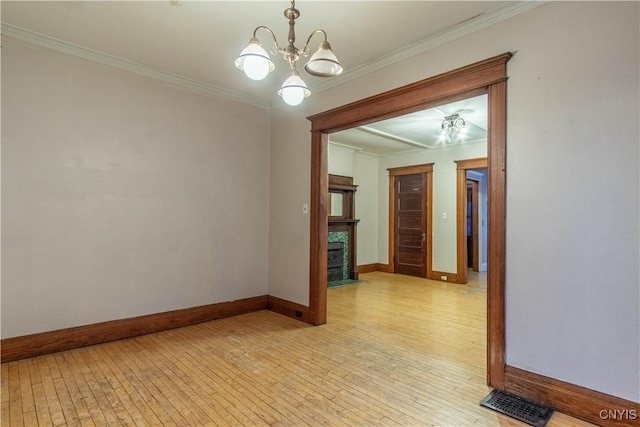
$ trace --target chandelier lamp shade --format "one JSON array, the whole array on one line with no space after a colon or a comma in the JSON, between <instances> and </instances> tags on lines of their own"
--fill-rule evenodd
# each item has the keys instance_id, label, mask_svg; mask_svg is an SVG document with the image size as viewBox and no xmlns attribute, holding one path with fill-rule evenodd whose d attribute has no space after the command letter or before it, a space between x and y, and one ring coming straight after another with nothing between
<instances>
[{"instance_id":1,"label":"chandelier lamp shade","mask_svg":"<svg viewBox=\"0 0 640 427\"><path fill-rule=\"evenodd\" d=\"M257 36L258 30L263 30L270 34L273 40L274 44L270 51L274 55L281 54L290 67L290 75L283 83L278 93L288 105L299 105L306 97L310 96L311 92L300 76L296 68L296 63L300 56L310 57L304 68L309 75L320 77L334 77L342 73L343 69L332 50L325 31L321 29L314 30L309 36L306 43L302 49L298 49L295 45L295 20L300 16L300 12L295 8L295 1L291 1L291 6L284 11L284 15L289 21L288 46L280 47L272 30L264 26L259 26L255 29L247 47L243 50L235 61L235 66L253 80L262 80L275 69L275 65L271 60L269 53L265 50ZM308 46L311 39L317 33L321 33L324 38L317 51L312 55Z\"/></svg>"}]
</instances>

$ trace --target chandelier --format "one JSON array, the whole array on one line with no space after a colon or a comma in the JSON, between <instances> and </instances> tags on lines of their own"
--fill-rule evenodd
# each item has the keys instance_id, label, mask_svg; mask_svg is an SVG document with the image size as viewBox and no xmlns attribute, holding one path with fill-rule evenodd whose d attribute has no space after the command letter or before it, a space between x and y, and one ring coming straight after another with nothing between
<instances>
[{"instance_id":1,"label":"chandelier","mask_svg":"<svg viewBox=\"0 0 640 427\"><path fill-rule=\"evenodd\" d=\"M446 116L441 124L440 132L443 138L444 138L449 142L456 138L458 136L463 136L465 132L466 124L465 120L458 115L460 114L451 114L453 115Z\"/></svg>"},{"instance_id":2,"label":"chandelier","mask_svg":"<svg viewBox=\"0 0 640 427\"><path fill-rule=\"evenodd\" d=\"M295 106L300 104L306 97L310 96L311 92L300 76L296 68L296 62L300 56L309 57L311 52L308 48L309 43L314 34L322 32L324 39L318 49L304 66L305 71L311 75L321 77L333 77L342 73L343 69L332 50L325 31L321 29L317 29L310 34L305 45L301 50L295 47L295 20L300 16L300 12L295 7L295 1L291 1L291 6L284 11L284 15L289 21L288 46L280 47L272 30L265 26L259 26L255 29L247 47L243 50L235 61L235 66L253 80L263 80L275 67L268 54L262 47L260 41L256 36L258 30L264 29L273 37L274 44L270 51L274 55L281 54L290 66L290 75L283 83L278 93L287 104Z\"/></svg>"}]
</instances>

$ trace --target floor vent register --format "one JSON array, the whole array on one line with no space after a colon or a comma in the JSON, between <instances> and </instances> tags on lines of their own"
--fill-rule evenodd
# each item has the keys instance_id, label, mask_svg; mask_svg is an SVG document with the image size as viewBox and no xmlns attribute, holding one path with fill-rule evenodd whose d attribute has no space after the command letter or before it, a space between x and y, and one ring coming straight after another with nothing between
<instances>
[{"instance_id":1,"label":"floor vent register","mask_svg":"<svg viewBox=\"0 0 640 427\"><path fill-rule=\"evenodd\" d=\"M535 427L544 427L546 426L554 411L551 407L532 402L511 394L498 390L494 390L480 402L480 405L486 407Z\"/></svg>"}]
</instances>

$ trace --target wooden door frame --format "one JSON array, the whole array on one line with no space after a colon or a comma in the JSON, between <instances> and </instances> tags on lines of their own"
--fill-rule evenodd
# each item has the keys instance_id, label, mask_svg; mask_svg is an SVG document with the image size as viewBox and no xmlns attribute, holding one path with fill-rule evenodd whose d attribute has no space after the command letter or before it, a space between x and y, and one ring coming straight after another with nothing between
<instances>
[{"instance_id":1,"label":"wooden door frame","mask_svg":"<svg viewBox=\"0 0 640 427\"><path fill-rule=\"evenodd\" d=\"M326 277L328 220L327 203L328 186L327 163L328 134L365 124L418 111L446 103L484 94L488 94L488 196L488 227L487 318L487 384L504 390L505 378L505 257L506 129L506 65L512 54L508 52L503 54L436 76L308 117L311 122L310 250L309 310L310 322L317 325L326 323L327 301Z\"/></svg>"},{"instance_id":2,"label":"wooden door frame","mask_svg":"<svg viewBox=\"0 0 640 427\"><path fill-rule=\"evenodd\" d=\"M395 273L395 217L396 181L397 176L416 174L426 174L426 210L425 208L426 240L427 250L425 262L426 266L426 277L429 278L433 275L432 270L432 227L433 217L432 213L433 199L433 163L429 163L402 167L391 168L387 169L389 173L389 200L388 237L389 235L388 248L389 272Z\"/></svg>"},{"instance_id":3,"label":"wooden door frame","mask_svg":"<svg viewBox=\"0 0 640 427\"><path fill-rule=\"evenodd\" d=\"M455 161L457 167L456 176L456 231L457 275L458 283L465 284L468 282L468 267L466 235L466 174L467 170L488 168L488 158L484 158L468 159ZM488 197L488 206L490 206L491 197ZM488 228L490 237L491 230Z\"/></svg>"}]
</instances>

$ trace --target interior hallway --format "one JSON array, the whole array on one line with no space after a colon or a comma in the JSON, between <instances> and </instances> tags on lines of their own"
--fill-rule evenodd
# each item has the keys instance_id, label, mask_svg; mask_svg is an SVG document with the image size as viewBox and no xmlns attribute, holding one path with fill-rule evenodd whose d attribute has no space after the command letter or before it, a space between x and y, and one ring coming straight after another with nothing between
<instances>
[{"instance_id":1,"label":"interior hallway","mask_svg":"<svg viewBox=\"0 0 640 427\"><path fill-rule=\"evenodd\" d=\"M3 364L2 369L2 426L203 425L329 425L352 426L370 425L503 426L522 426L526 425L477 405L490 389L485 384L485 289L482 275L475 274L467 286L377 272L361 275L362 283L328 289L328 324L316 328L266 310L179 329ZM548 426L586 426L591 425L556 412Z\"/></svg>"}]
</instances>

